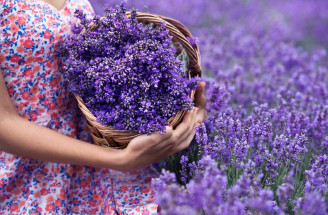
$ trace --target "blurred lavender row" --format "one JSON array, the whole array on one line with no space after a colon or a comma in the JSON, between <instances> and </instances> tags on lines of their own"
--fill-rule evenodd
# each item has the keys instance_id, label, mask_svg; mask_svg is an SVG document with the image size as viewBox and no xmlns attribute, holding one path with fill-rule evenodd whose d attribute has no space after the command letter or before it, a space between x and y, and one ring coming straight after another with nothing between
<instances>
[{"instance_id":1,"label":"blurred lavender row","mask_svg":"<svg viewBox=\"0 0 328 215\"><path fill-rule=\"evenodd\" d=\"M137 8L139 11L155 13L175 18L183 23L197 34L195 31L199 29L212 29L219 26L229 27L234 29L245 28L249 31L261 31L264 29L270 29L277 34L296 41L304 46L311 47L327 46L328 42L327 32L328 22L328 14L327 12L328 2L324 0L313 0L309 1L303 0L291 0L287 1L281 0L272 1L266 0L202 0L204 1L191 0L187 1L183 0L160 0L156 1L150 0L128 0L128 6ZM118 4L120 0L90 0L94 8L96 14L103 15L103 10L105 3L112 6Z\"/></svg>"},{"instance_id":2,"label":"blurred lavender row","mask_svg":"<svg viewBox=\"0 0 328 215\"><path fill-rule=\"evenodd\" d=\"M328 1L320 0L307 1L303 0L276 1L262 0L185 0L130 0L127 4L140 10L172 17L180 21L189 27L197 39L201 51L203 67L206 81L209 117L202 126L198 128L194 143L189 149L170 158L162 166L172 172L163 171L161 177L153 181L153 185L159 192L157 201L162 207L161 214L299 214L309 215L328 214L328 69L326 51L328 44L327 30L328 24ZM96 13L101 15L104 4L114 5L120 1L100 1L90 1L94 6Z\"/></svg>"}]
</instances>

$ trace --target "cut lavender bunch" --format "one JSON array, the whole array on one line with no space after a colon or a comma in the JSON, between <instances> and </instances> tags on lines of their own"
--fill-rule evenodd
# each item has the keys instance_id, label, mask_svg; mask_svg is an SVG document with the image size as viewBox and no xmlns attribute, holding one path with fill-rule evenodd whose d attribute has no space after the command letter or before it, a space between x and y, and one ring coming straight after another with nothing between
<instances>
[{"instance_id":1,"label":"cut lavender bunch","mask_svg":"<svg viewBox=\"0 0 328 215\"><path fill-rule=\"evenodd\" d=\"M95 17L91 20L87 19L81 11L76 11L76 16L81 20L81 24L73 29L73 34L66 42L69 53L66 70L66 74L69 81L69 89L75 94L82 98L86 106L102 125L111 126L115 129L150 134L157 131L164 133L169 120L181 110L188 111L193 108L193 100L187 96L198 86L196 78L189 79L188 75L184 71L184 63L176 54L176 50L172 44L172 39L164 23L160 26L146 25L137 22L136 11L132 10L130 18L126 16L125 2L115 8L106 8L104 18ZM95 28L81 32L82 28L89 29L91 21Z\"/></svg>"}]
</instances>

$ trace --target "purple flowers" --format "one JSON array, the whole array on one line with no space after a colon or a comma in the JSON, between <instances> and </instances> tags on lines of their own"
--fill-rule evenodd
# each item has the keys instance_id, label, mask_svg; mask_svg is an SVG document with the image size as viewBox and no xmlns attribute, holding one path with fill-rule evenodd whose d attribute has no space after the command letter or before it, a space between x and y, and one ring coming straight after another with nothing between
<instances>
[{"instance_id":1,"label":"purple flowers","mask_svg":"<svg viewBox=\"0 0 328 215\"><path fill-rule=\"evenodd\" d=\"M176 173L176 182L162 183L157 202L162 206L161 214L328 214L328 105L328 90L327 37L322 36L327 34L326 24L328 17L324 12L328 5L326 1L279 0L275 1L203 0L177 1L163 0L156 1L148 0L130 0L129 4L134 5L140 9L147 5L150 12L174 17L190 27L195 33L201 51L203 67L207 83L208 119L197 129L194 142L190 148L166 160L165 168ZM166 173L161 176L171 178Z\"/></svg>"},{"instance_id":2,"label":"purple flowers","mask_svg":"<svg viewBox=\"0 0 328 215\"><path fill-rule=\"evenodd\" d=\"M186 184L186 189L172 182L166 185L166 189L163 195L158 195L157 201L162 209L160 214L212 214L216 215L241 214L248 214L247 212L255 211L264 214L273 214L281 211L277 205L272 191L261 187L261 175L254 177L244 173L239 179L234 186L228 188L228 179L225 167L218 168L216 161L211 159L209 156L204 156L199 162L199 170L191 181ZM156 189L158 187L157 182L161 179L156 179L152 181Z\"/></svg>"},{"instance_id":3,"label":"purple flowers","mask_svg":"<svg viewBox=\"0 0 328 215\"><path fill-rule=\"evenodd\" d=\"M125 4L121 3L120 7L106 9L104 18L95 17L89 21L80 10L75 13L81 21L81 25L73 29L73 34L66 42L69 53L66 70L70 90L81 97L87 106L101 124L112 126L118 130L136 131L149 134L157 131L164 132L169 119L180 110L192 110L193 102L188 96L197 84L196 79L188 80L188 73L183 69L184 63L177 54L165 25L157 26L139 24L136 19L136 10L132 11L130 19L125 14ZM90 22L94 23L95 28L81 33L82 28L89 29Z\"/></svg>"}]
</instances>

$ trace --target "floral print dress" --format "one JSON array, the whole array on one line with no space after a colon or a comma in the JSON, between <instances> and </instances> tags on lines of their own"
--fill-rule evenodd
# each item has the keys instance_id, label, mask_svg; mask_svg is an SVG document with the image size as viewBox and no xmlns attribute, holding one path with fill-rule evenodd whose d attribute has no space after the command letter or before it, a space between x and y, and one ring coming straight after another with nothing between
<instances>
[{"instance_id":1,"label":"floral print dress","mask_svg":"<svg viewBox=\"0 0 328 215\"><path fill-rule=\"evenodd\" d=\"M65 6L60 10L47 3L36 0L0 0L0 65L10 97L18 112L24 118L37 124L57 131L63 134L86 141L90 140L84 121L73 98L69 93L63 75L63 60L56 54L63 40L70 32L70 26L77 21L73 15L76 8L82 9L90 15L93 11L90 3L86 0L75 1L67 0ZM132 172L121 172L107 169L38 161L17 156L0 151L0 214L130 214L151 214L157 212L157 205L153 202L155 194L150 185L151 178L157 176L157 172L151 167Z\"/></svg>"}]
</instances>

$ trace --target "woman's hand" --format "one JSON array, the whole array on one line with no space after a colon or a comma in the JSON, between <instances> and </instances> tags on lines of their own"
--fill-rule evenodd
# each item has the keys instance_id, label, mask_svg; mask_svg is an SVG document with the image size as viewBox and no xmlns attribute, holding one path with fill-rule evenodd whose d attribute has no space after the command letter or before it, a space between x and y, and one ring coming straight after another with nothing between
<instances>
[{"instance_id":1,"label":"woman's hand","mask_svg":"<svg viewBox=\"0 0 328 215\"><path fill-rule=\"evenodd\" d=\"M129 144L127 148L123 150L122 159L126 162L122 165L125 170L138 169L165 158L172 154L173 154L182 150L188 148L195 134L194 127L202 123L207 116L206 107L206 100L204 96L205 86L205 82L200 82L200 86L197 88L195 96L195 108L191 112L187 112L183 120L177 127L174 131L171 127L166 127L166 133L163 135L158 134L146 135L142 135L138 137L133 139Z\"/></svg>"},{"instance_id":2,"label":"woman's hand","mask_svg":"<svg viewBox=\"0 0 328 215\"><path fill-rule=\"evenodd\" d=\"M207 117L207 113L206 106L207 102L204 94L205 92L205 88L206 84L205 82L201 82L200 81L199 86L196 90L195 95L195 107L199 108L199 110L197 114L196 121L196 126L197 126L204 122L204 121Z\"/></svg>"},{"instance_id":3,"label":"woman's hand","mask_svg":"<svg viewBox=\"0 0 328 215\"><path fill-rule=\"evenodd\" d=\"M162 135L158 133L150 135L142 135L133 139L129 144L127 148L122 151L124 151L123 156L125 163L123 166L128 170L141 168L146 166L157 161L164 159L170 155L182 150L188 147L193 138L195 134L194 126L195 126L197 116L198 108L195 108L191 111L186 113L183 120L177 127L174 131L172 127L166 126L166 133Z\"/></svg>"}]
</instances>

